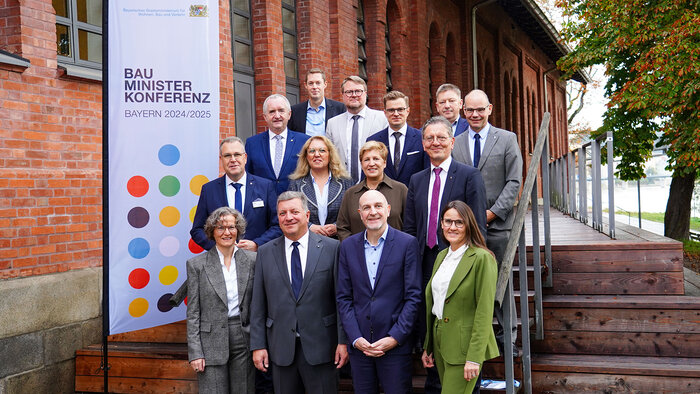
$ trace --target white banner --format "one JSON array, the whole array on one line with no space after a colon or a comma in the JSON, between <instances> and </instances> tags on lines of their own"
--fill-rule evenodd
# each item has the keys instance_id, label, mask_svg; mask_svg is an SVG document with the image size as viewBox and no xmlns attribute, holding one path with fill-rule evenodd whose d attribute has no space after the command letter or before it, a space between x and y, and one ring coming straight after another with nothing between
<instances>
[{"instance_id":1,"label":"white banner","mask_svg":"<svg viewBox=\"0 0 700 394\"><path fill-rule=\"evenodd\" d=\"M109 148L109 201L109 262L105 270L109 283L109 305L110 335L155 326L185 319L186 305L171 309L168 299L186 279L185 261L202 250L191 241L189 234L201 186L218 175L219 103L219 33L218 2L209 0L117 0L109 2L108 26L109 116L108 140Z\"/></svg>"}]
</instances>

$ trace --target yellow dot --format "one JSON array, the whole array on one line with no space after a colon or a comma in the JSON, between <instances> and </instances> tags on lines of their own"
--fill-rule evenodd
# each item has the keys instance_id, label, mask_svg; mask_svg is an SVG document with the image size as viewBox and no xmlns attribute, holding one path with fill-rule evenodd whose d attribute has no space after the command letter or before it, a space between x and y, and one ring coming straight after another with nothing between
<instances>
[{"instance_id":1,"label":"yellow dot","mask_svg":"<svg viewBox=\"0 0 700 394\"><path fill-rule=\"evenodd\" d=\"M173 284L176 280L178 276L178 271L176 267L170 265L164 267L159 274L159 278L160 282L164 285L169 285Z\"/></svg>"},{"instance_id":2,"label":"yellow dot","mask_svg":"<svg viewBox=\"0 0 700 394\"><path fill-rule=\"evenodd\" d=\"M191 180L189 185L190 187L191 192L195 195L199 196L203 185L208 182L208 178L203 175L195 175Z\"/></svg>"},{"instance_id":3,"label":"yellow dot","mask_svg":"<svg viewBox=\"0 0 700 394\"><path fill-rule=\"evenodd\" d=\"M137 318L143 316L147 312L148 308L148 301L143 298L135 298L129 305L129 313L132 317Z\"/></svg>"},{"instance_id":4,"label":"yellow dot","mask_svg":"<svg viewBox=\"0 0 700 394\"><path fill-rule=\"evenodd\" d=\"M194 220L195 215L197 206L193 206L195 207L192 207L189 213L189 218L192 223Z\"/></svg>"},{"instance_id":5,"label":"yellow dot","mask_svg":"<svg viewBox=\"0 0 700 394\"><path fill-rule=\"evenodd\" d=\"M164 226L169 227L173 227L178 223L180 219L180 214L176 207L171 206L167 206L161 210L159 217L160 221Z\"/></svg>"}]
</instances>

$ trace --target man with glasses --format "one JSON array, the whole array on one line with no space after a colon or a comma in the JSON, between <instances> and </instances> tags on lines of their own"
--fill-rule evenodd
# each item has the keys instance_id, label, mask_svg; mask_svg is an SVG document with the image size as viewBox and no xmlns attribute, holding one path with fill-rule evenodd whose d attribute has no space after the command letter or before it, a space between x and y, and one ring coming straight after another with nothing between
<instances>
[{"instance_id":1,"label":"man with glasses","mask_svg":"<svg viewBox=\"0 0 700 394\"><path fill-rule=\"evenodd\" d=\"M375 110L366 106L367 94L367 86L364 80L357 76L346 77L341 85L346 112L329 120L326 132L328 137L337 148L341 160L346 166L356 184L360 178L359 150L366 141L368 137L388 126L387 119L381 111Z\"/></svg>"},{"instance_id":2,"label":"man with glasses","mask_svg":"<svg viewBox=\"0 0 700 394\"><path fill-rule=\"evenodd\" d=\"M493 252L500 267L504 256L515 216L514 206L522 180L522 159L516 136L514 133L490 125L488 120L493 108L485 92L473 89L464 99L464 112L469 123L469 130L455 139L454 159L478 169L481 173L485 183L487 203L486 218L488 235L486 239L488 248ZM516 310L513 298L511 296L511 326L514 355L519 355L515 343L517 332ZM500 326L496 336L501 352L503 351L503 309L497 306L494 310Z\"/></svg>"},{"instance_id":3,"label":"man with glasses","mask_svg":"<svg viewBox=\"0 0 700 394\"><path fill-rule=\"evenodd\" d=\"M291 117L288 126L290 129L305 133L310 136L325 135L328 120L346 111L343 103L325 97L325 90L327 86L325 73L320 68L312 68L306 74L305 86L309 99L306 101L296 104L291 107Z\"/></svg>"},{"instance_id":4,"label":"man with glasses","mask_svg":"<svg viewBox=\"0 0 700 394\"><path fill-rule=\"evenodd\" d=\"M418 239L422 262L422 290L426 287L432 273L435 260L439 251L450 246L442 237L441 223L439 221L440 214L448 202L455 200L465 201L473 212L482 235L486 236L486 198L483 178L476 168L454 161L451 156L454 145L451 123L441 115L428 120L422 130L422 139L423 147L430 159L430 166L412 176L409 184L406 204L404 212L404 231L414 236ZM435 368L429 368L425 388L425 393L440 393L439 377ZM418 316L422 319L417 325L419 343L421 347L425 334L425 305L424 300Z\"/></svg>"},{"instance_id":5,"label":"man with glasses","mask_svg":"<svg viewBox=\"0 0 700 394\"><path fill-rule=\"evenodd\" d=\"M459 115L462 108L463 102L461 98L461 90L455 85L447 83L442 85L437 89L436 96L436 108L439 115L444 117L450 122L454 137L461 135L468 128L468 122Z\"/></svg>"},{"instance_id":6,"label":"man with glasses","mask_svg":"<svg viewBox=\"0 0 700 394\"><path fill-rule=\"evenodd\" d=\"M387 176L408 186L411 176L427 167L429 160L423 149L420 131L407 125L407 118L410 112L409 98L399 91L394 90L386 94L383 98L385 115L389 124L388 127L370 136L367 140L372 140L384 143L389 150L388 159L384 171Z\"/></svg>"}]
</instances>

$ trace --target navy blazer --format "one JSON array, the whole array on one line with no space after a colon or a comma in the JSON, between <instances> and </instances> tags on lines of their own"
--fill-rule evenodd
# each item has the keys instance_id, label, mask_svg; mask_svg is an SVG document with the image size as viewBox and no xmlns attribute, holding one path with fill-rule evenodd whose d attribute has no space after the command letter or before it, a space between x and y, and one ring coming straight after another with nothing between
<instances>
[{"instance_id":1,"label":"navy blazer","mask_svg":"<svg viewBox=\"0 0 700 394\"><path fill-rule=\"evenodd\" d=\"M306 126L307 124L306 119L308 104L308 100L303 102L296 104L291 107L291 117L288 123L288 129L297 130L300 132L306 133ZM324 130L325 130L328 120L346 111L346 107L343 103L325 97L326 104Z\"/></svg>"},{"instance_id":2,"label":"navy blazer","mask_svg":"<svg viewBox=\"0 0 700 394\"><path fill-rule=\"evenodd\" d=\"M449 201L460 200L468 204L473 212L482 235L486 238L486 196L484 182L479 170L456 161L452 160L448 172L440 205L440 214ZM428 209L428 195L431 169L430 167L412 176L408 189L407 200L404 212L403 231L415 236L418 240L421 254L425 248L427 235L428 218L429 214ZM443 238L440 220L438 220L438 245L440 250L449 246Z\"/></svg>"},{"instance_id":3,"label":"navy blazer","mask_svg":"<svg viewBox=\"0 0 700 394\"><path fill-rule=\"evenodd\" d=\"M362 337L371 343L390 335L400 344L389 352L402 353L410 353L412 347L411 334L414 328L421 299L421 270L420 255L416 238L389 226L377 271L374 289L370 285L364 250L364 231L351 236L341 243L338 269L337 294L338 309L349 343L349 351L356 351L352 346L352 341Z\"/></svg>"},{"instance_id":4,"label":"navy blazer","mask_svg":"<svg viewBox=\"0 0 700 394\"><path fill-rule=\"evenodd\" d=\"M293 131L288 129L285 151L279 177L275 177L271 155L269 136L270 131L268 130L248 138L245 144L245 150L248 156L246 167L246 172L270 180L274 182L277 196L283 192L288 190L289 182L288 176L294 171L297 165L298 155L303 145L310 137L304 134Z\"/></svg>"},{"instance_id":5,"label":"navy blazer","mask_svg":"<svg viewBox=\"0 0 700 394\"><path fill-rule=\"evenodd\" d=\"M454 137L456 137L461 134L465 132L468 129L469 125L468 121L464 118L460 116L458 119L458 122L454 133Z\"/></svg>"},{"instance_id":6,"label":"navy blazer","mask_svg":"<svg viewBox=\"0 0 700 394\"><path fill-rule=\"evenodd\" d=\"M422 135L420 130L407 126L406 135L400 161L398 174L394 166L393 158L390 153L389 144L389 128L386 128L370 136L367 140L372 140L384 143L389 151L384 172L391 179L396 180L408 186L412 175L430 166L429 158L424 151L422 143Z\"/></svg>"},{"instance_id":7,"label":"navy blazer","mask_svg":"<svg viewBox=\"0 0 700 394\"><path fill-rule=\"evenodd\" d=\"M339 212L343 196L348 189L353 186L352 179L346 178L340 179L332 177L329 183L328 188L327 215L326 224L334 224L337 220L338 212ZM300 191L304 193L308 199L310 214L309 222L312 224L320 225L320 221L318 215L318 204L316 200L315 189L313 184L311 174L299 179L294 179L290 181L289 191Z\"/></svg>"},{"instance_id":8,"label":"navy blazer","mask_svg":"<svg viewBox=\"0 0 700 394\"><path fill-rule=\"evenodd\" d=\"M247 174L247 183L245 191L245 205L242 213L248 225L242 239L252 240L259 246L281 235L276 212L276 202L277 196L272 182L266 179ZM204 231L204 225L211 212L223 206L229 206L226 191L226 175L205 183L202 187L193 222L193 226L190 232L192 239L200 246L207 250L211 249L216 243L207 237ZM258 206L260 201L264 204L259 207L253 207L254 200Z\"/></svg>"}]
</instances>

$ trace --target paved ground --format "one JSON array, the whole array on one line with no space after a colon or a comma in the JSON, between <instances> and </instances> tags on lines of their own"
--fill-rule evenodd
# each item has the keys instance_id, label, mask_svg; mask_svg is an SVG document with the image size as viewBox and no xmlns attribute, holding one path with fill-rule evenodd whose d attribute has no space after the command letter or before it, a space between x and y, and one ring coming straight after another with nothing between
<instances>
[{"instance_id":1,"label":"paved ground","mask_svg":"<svg viewBox=\"0 0 700 394\"><path fill-rule=\"evenodd\" d=\"M685 295L690 296L700 297L700 275L697 273L687 268L684 268L684 277Z\"/></svg>"}]
</instances>

